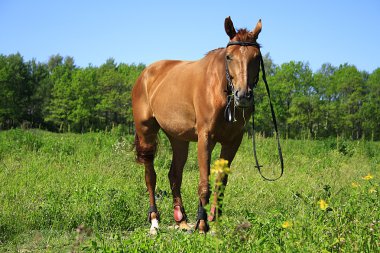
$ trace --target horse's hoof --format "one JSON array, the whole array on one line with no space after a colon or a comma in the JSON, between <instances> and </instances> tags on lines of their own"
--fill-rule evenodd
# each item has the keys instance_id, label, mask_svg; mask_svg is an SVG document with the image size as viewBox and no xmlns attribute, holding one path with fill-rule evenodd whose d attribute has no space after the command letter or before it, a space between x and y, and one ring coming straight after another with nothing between
<instances>
[{"instance_id":1,"label":"horse's hoof","mask_svg":"<svg viewBox=\"0 0 380 253\"><path fill-rule=\"evenodd\" d=\"M200 220L199 219L197 228L200 234L204 234L208 232L209 228L209 227L206 221L204 220Z\"/></svg>"},{"instance_id":2,"label":"horse's hoof","mask_svg":"<svg viewBox=\"0 0 380 253\"><path fill-rule=\"evenodd\" d=\"M186 221L181 221L181 222L177 224L179 229L183 231L191 231L192 229L188 224Z\"/></svg>"},{"instance_id":3,"label":"horse's hoof","mask_svg":"<svg viewBox=\"0 0 380 253\"><path fill-rule=\"evenodd\" d=\"M156 235L158 232L159 227L158 222L158 220L156 219L152 219L151 221L151 225L149 233L151 234L149 235Z\"/></svg>"},{"instance_id":4,"label":"horse's hoof","mask_svg":"<svg viewBox=\"0 0 380 253\"><path fill-rule=\"evenodd\" d=\"M153 236L158 234L158 229L156 228L150 228L149 233L149 234Z\"/></svg>"}]
</instances>

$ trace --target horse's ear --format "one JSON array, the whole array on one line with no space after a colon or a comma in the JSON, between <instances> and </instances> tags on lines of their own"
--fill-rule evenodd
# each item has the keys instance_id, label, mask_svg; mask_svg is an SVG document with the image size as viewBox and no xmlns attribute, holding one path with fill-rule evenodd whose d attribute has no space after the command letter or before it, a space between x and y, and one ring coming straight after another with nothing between
<instances>
[{"instance_id":1,"label":"horse's ear","mask_svg":"<svg viewBox=\"0 0 380 253\"><path fill-rule=\"evenodd\" d=\"M262 28L262 23L260 18L256 26L252 32L254 36L255 39L257 39L259 34L260 33Z\"/></svg>"},{"instance_id":2,"label":"horse's ear","mask_svg":"<svg viewBox=\"0 0 380 253\"><path fill-rule=\"evenodd\" d=\"M224 27L225 25L225 30L230 39L234 38L236 34L236 30L235 29L232 21L229 15L225 20Z\"/></svg>"}]
</instances>

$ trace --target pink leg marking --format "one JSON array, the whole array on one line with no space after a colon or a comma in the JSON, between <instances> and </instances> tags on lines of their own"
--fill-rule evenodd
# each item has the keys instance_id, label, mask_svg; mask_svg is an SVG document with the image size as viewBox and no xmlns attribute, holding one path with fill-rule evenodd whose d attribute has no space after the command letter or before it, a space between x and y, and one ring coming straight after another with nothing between
<instances>
[{"instance_id":1,"label":"pink leg marking","mask_svg":"<svg viewBox=\"0 0 380 253\"><path fill-rule=\"evenodd\" d=\"M213 221L214 219L215 213L216 211L216 207L214 206L212 206L210 211L210 215L208 217L208 221Z\"/></svg>"},{"instance_id":2,"label":"pink leg marking","mask_svg":"<svg viewBox=\"0 0 380 253\"><path fill-rule=\"evenodd\" d=\"M174 209L174 217L175 221L179 222L182 221L183 217L183 215L181 211L181 207L179 206L175 206Z\"/></svg>"}]
</instances>

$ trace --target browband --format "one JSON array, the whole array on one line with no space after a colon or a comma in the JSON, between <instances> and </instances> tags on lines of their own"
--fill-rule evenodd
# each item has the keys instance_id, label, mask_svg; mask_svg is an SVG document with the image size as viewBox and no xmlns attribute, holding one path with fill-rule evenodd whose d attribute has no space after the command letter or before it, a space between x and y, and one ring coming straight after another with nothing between
<instances>
[{"instance_id":1,"label":"browband","mask_svg":"<svg viewBox=\"0 0 380 253\"><path fill-rule=\"evenodd\" d=\"M227 47L234 45L245 46L253 46L259 48L260 48L260 44L259 44L256 42L248 42L234 41L230 41L227 45Z\"/></svg>"}]
</instances>

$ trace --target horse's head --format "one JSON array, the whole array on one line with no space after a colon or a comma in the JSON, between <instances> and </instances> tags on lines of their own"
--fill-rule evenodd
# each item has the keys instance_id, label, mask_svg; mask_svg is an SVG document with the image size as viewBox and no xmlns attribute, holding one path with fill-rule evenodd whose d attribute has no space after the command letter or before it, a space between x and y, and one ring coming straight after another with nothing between
<instances>
[{"instance_id":1,"label":"horse's head","mask_svg":"<svg viewBox=\"0 0 380 253\"><path fill-rule=\"evenodd\" d=\"M259 20L256 26L251 32L246 29L241 29L236 32L232 21L230 17L225 18L225 30L230 39L226 49L226 74L230 91L234 95L235 103L238 107L248 107L253 105L253 87L257 84L260 67L260 46L256 41L260 32L262 27L261 20Z\"/></svg>"}]
</instances>

